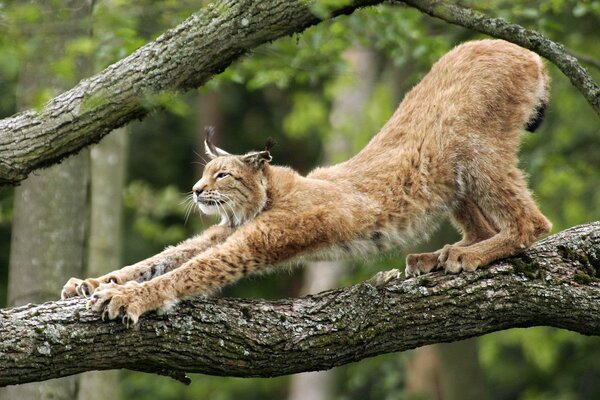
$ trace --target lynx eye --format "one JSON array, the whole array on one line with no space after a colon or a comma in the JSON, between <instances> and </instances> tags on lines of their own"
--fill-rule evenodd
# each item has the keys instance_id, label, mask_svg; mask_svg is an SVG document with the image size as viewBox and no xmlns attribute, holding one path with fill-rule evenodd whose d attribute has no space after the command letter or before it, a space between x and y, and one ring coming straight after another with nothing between
<instances>
[{"instance_id":1,"label":"lynx eye","mask_svg":"<svg viewBox=\"0 0 600 400\"><path fill-rule=\"evenodd\" d=\"M229 173L225 172L220 172L215 175L215 179L218 180L222 179L230 175Z\"/></svg>"}]
</instances>

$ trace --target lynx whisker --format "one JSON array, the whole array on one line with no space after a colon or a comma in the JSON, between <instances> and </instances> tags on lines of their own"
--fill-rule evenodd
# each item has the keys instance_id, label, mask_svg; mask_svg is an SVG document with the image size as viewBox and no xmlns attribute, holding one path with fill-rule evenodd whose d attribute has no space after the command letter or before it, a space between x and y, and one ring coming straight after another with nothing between
<instances>
[{"instance_id":1,"label":"lynx whisker","mask_svg":"<svg viewBox=\"0 0 600 400\"><path fill-rule=\"evenodd\" d=\"M223 193L219 193L219 195L223 197L225 201L225 203L224 204L228 206L233 214L235 221L237 221L236 225L242 222L242 220L240 219L235 211L235 210L231 204L232 203L236 204L235 203L235 202L230 196Z\"/></svg>"}]
</instances>

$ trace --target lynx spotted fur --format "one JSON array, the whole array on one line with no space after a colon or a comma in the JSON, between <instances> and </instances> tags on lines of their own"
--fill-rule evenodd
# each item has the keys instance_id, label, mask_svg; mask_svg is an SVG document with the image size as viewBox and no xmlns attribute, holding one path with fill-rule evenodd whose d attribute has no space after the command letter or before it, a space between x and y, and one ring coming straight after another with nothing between
<instances>
[{"instance_id":1,"label":"lynx spotted fur","mask_svg":"<svg viewBox=\"0 0 600 400\"><path fill-rule=\"evenodd\" d=\"M551 225L538 209L527 187L523 173L517 167L517 152L522 131L535 129L541 121L548 96L549 79L542 60L534 53L502 40L482 40L460 45L441 58L419 84L408 93L393 116L362 151L346 162L314 171L304 177L289 168L270 165L271 157L268 150L233 156L214 146L208 137L205 145L211 160L206 166L202 177L193 187L193 198L202 212L221 216L221 223L192 238L153 257L95 279L70 279L62 291L63 298L80 295L91 296L87 305L107 319L121 318L136 324L140 315L151 310L166 311L179 300L209 293L248 274L286 263L315 259L346 257L381 252L405 244L408 240L425 236L446 213L464 236L461 241L435 252L407 255L406 276L412 276L438 269L450 272L472 271L497 259L512 255L531 245L536 238L548 232Z\"/></svg>"}]
</instances>

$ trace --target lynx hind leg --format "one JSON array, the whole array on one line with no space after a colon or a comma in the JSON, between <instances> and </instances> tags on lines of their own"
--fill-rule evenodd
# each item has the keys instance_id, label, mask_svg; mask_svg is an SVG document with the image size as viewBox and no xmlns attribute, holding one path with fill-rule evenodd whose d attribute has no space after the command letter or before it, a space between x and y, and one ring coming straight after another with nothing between
<instances>
[{"instance_id":1,"label":"lynx hind leg","mask_svg":"<svg viewBox=\"0 0 600 400\"><path fill-rule=\"evenodd\" d=\"M462 240L455 244L457 246L468 246L490 238L497 234L499 230L483 213L481 209L473 199L465 198L456 206L451 215L452 224L463 234Z\"/></svg>"},{"instance_id":2,"label":"lynx hind leg","mask_svg":"<svg viewBox=\"0 0 600 400\"><path fill-rule=\"evenodd\" d=\"M485 216L478 205L471 199L465 197L452 212L452 223L463 233L463 239L451 246L468 246L487 239L495 235L498 230ZM444 248L434 252L415 254L409 254L406 259L406 276L415 276L441 268L440 255L451 245L446 245Z\"/></svg>"},{"instance_id":3,"label":"lynx hind leg","mask_svg":"<svg viewBox=\"0 0 600 400\"><path fill-rule=\"evenodd\" d=\"M516 169L506 174L504 179L497 178L494 182L494 187L482 188L484 195L479 203L484 214L489 217L499 229L498 233L489 238L467 246L446 246L440 254L438 262L447 272L457 273L462 270L473 271L480 267L498 259L516 254L529 246L539 237L549 232L551 228L551 224L539 210L531 196L521 172Z\"/></svg>"}]
</instances>

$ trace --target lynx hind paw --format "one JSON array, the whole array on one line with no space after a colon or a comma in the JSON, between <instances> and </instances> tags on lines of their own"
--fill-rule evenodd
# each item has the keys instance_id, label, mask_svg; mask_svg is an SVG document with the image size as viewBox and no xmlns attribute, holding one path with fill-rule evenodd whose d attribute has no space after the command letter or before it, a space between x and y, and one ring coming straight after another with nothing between
<instances>
[{"instance_id":1,"label":"lynx hind paw","mask_svg":"<svg viewBox=\"0 0 600 400\"><path fill-rule=\"evenodd\" d=\"M439 265L443 267L446 273L456 274L464 270L465 271L470 272L474 271L483 264L481 258L472 252L460 247L451 245L446 245L441 251L438 260Z\"/></svg>"},{"instance_id":2,"label":"lynx hind paw","mask_svg":"<svg viewBox=\"0 0 600 400\"><path fill-rule=\"evenodd\" d=\"M403 273L397 269L393 269L385 271L380 271L367 281L374 286L379 288L384 286L391 281L395 279L400 279Z\"/></svg>"}]
</instances>

